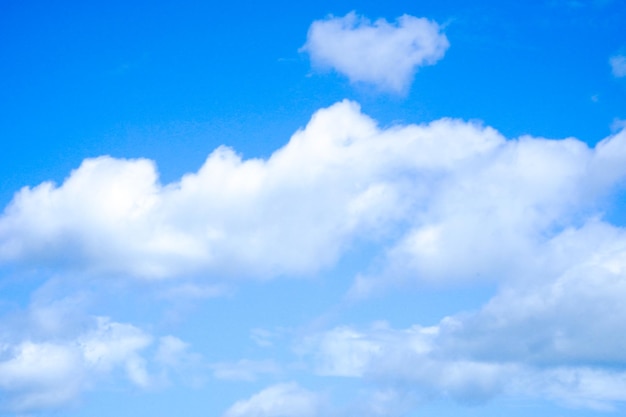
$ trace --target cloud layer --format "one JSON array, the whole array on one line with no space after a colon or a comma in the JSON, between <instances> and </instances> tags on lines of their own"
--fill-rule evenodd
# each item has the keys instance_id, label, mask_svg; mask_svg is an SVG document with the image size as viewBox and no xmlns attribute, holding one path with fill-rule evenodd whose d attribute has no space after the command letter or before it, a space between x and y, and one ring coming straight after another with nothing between
<instances>
[{"instance_id":1,"label":"cloud layer","mask_svg":"<svg viewBox=\"0 0 626 417\"><path fill-rule=\"evenodd\" d=\"M497 286L497 294L477 311L449 316L433 327L416 326L399 330L380 324L366 330L343 325L307 336L299 343L320 376L374 380L380 400L372 408L401 401L398 385L413 396L446 396L465 403L481 402L501 393L549 398L572 405L606 409L625 399L623 316L626 293L626 233L606 219L605 212L622 190L626 176L626 131L620 131L591 147L574 138L555 140L527 136L508 140L491 127L447 118L426 124L380 127L353 102L345 101L318 111L307 125L267 159L243 160L225 146L214 151L199 170L172 184L160 185L154 162L103 157L87 160L60 185L46 183L19 191L0 219L0 259L3 263L99 277L117 275L148 279L185 277L183 292L195 294L203 288L222 288L194 280L264 279L314 273L333 266L345 253L365 242L376 248L377 267L364 263L350 294L361 298L388 286L419 282L440 285L489 281ZM99 319L86 330L71 336L6 340L0 365L0 387L10 394L13 409L33 409L67 403L102 375L120 372L138 387L154 383L143 350L154 345L153 361L164 368L180 366L187 344L168 336L155 345L149 335L131 325ZM263 416L318 415L321 397L294 384L278 384L232 406L226 416ZM247 381L282 372L277 361L215 362L212 367L215 378ZM258 343L268 345L267 335L257 330ZM41 357L55 358L54 362L42 362Z\"/></svg>"},{"instance_id":2,"label":"cloud layer","mask_svg":"<svg viewBox=\"0 0 626 417\"><path fill-rule=\"evenodd\" d=\"M352 12L343 17L332 17L314 22L309 29L306 43L301 50L308 53L314 66L333 69L349 78L351 82L360 82L372 84L383 90L399 93L406 91L411 84L414 74L419 67L432 64L442 58L449 45L448 41L438 24L427 19L404 15L398 18L394 24L382 19L373 22Z\"/></svg>"},{"instance_id":3,"label":"cloud layer","mask_svg":"<svg viewBox=\"0 0 626 417\"><path fill-rule=\"evenodd\" d=\"M626 312L623 301L626 296L626 232L621 228L596 220L590 220L579 227L566 229L539 247L535 258L524 258L527 268L513 270L502 278L499 291L477 311L461 313L446 317L434 326L425 327L418 324L406 329L394 329L384 322L376 323L367 329L343 326L303 338L297 352L310 355L316 373L322 376L364 379L381 389L394 390L398 395L422 398L445 397L467 404L482 403L499 395L548 399L573 407L610 410L626 402L626 363L624 323Z\"/></svg>"}]
</instances>

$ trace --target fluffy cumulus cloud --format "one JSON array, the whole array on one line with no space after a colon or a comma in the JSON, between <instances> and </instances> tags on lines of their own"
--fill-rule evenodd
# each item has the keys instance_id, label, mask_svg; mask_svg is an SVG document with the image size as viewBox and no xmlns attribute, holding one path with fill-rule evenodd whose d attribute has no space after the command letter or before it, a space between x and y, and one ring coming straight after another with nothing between
<instances>
[{"instance_id":1,"label":"fluffy cumulus cloud","mask_svg":"<svg viewBox=\"0 0 626 417\"><path fill-rule=\"evenodd\" d=\"M3 393L1 408L17 412L27 412L62 407L75 401L83 391L92 389L100 382L113 378L119 382L118 375L133 385L142 389L154 387L161 383L163 375L170 369L178 369L178 363L186 357L187 353L180 345L184 343L170 335L156 342L151 335L130 324L115 322L106 317L94 317L84 320L83 329L72 334L51 334L50 329L32 325L27 335L16 336L7 326L3 326L3 336L0 342L0 389ZM147 350L150 346L156 348L157 354L149 359ZM157 369L159 373L149 371L150 366ZM35 310L30 315L37 315Z\"/></svg>"},{"instance_id":2,"label":"fluffy cumulus cloud","mask_svg":"<svg viewBox=\"0 0 626 417\"><path fill-rule=\"evenodd\" d=\"M0 262L41 267L93 275L122 275L149 278L186 276L271 278L276 276L310 274L333 265L346 250L363 241L378 243L388 266L377 276L361 276L353 292L364 295L383 281L413 279L448 282L486 277L497 279L505 270L522 269L544 243L565 227L600 213L600 202L626 176L626 132L618 132L592 149L578 139L552 140L528 137L508 141L492 128L447 118L422 125L393 126L382 130L353 103L345 101L316 112L309 124L266 160L256 159L243 160L232 150L223 146L212 153L198 172L187 174L180 181L165 185L159 183L155 163L145 159L129 160L106 157L85 160L61 185L46 183L20 190L0 218Z\"/></svg>"},{"instance_id":3,"label":"fluffy cumulus cloud","mask_svg":"<svg viewBox=\"0 0 626 417\"><path fill-rule=\"evenodd\" d=\"M502 281L529 278L531 270L537 272L553 266L548 261L538 265L544 249L551 239L570 227L574 227L601 215L608 197L615 187L619 187L626 173L621 162L625 157L626 133L622 132L601 142L593 149L575 139L557 140L527 137L497 143L483 154L473 155L466 160L440 172L436 180L429 180L437 188L421 201L423 205L411 213L413 221L402 236L386 250L386 266L376 275L358 277L352 290L353 295L366 295L389 283L416 279L437 284L486 280Z\"/></svg>"},{"instance_id":4,"label":"fluffy cumulus cloud","mask_svg":"<svg viewBox=\"0 0 626 417\"><path fill-rule=\"evenodd\" d=\"M298 384L292 382L290 383L284 383L271 386L255 394L248 399L238 401L226 411L223 417L314 417L318 416L323 402L320 395L299 386Z\"/></svg>"},{"instance_id":5,"label":"fluffy cumulus cloud","mask_svg":"<svg viewBox=\"0 0 626 417\"><path fill-rule=\"evenodd\" d=\"M427 19L404 15L391 24L382 18L373 22L352 12L343 17L332 17L314 22L309 29L306 43L301 50L309 54L313 65L323 68L331 68L346 76L353 82L360 82L372 84L383 90L401 92L407 90L417 69L422 66L432 64L442 58L449 45L448 41L438 24Z\"/></svg>"},{"instance_id":6,"label":"fluffy cumulus cloud","mask_svg":"<svg viewBox=\"0 0 626 417\"><path fill-rule=\"evenodd\" d=\"M609 62L611 66L613 75L616 77L626 77L626 56L622 55L616 55L611 57Z\"/></svg>"},{"instance_id":7,"label":"fluffy cumulus cloud","mask_svg":"<svg viewBox=\"0 0 626 417\"><path fill-rule=\"evenodd\" d=\"M178 182L166 185L159 184L154 164L147 160L127 160L104 157L87 160L59 186L49 183L20 190L0 219L0 259L5 262L17 262L96 274L125 274L143 277L167 277L204 272L222 276L238 274L258 277L310 273L332 264L353 241L362 238L374 239L384 235L396 223L404 220L414 204L431 192L435 184L419 180L420 170L426 175L487 151L504 140L494 130L458 121L446 120L423 126L408 126L382 130L353 103L343 102L315 114L308 126L294 135L286 146L278 150L267 160L243 160L230 149L223 147L213 152L198 172L186 175Z\"/></svg>"}]
</instances>

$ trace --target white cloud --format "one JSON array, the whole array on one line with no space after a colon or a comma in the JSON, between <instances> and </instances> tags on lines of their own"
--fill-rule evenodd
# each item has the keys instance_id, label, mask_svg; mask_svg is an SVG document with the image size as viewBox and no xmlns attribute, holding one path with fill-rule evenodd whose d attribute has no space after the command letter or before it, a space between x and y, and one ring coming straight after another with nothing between
<instances>
[{"instance_id":1,"label":"white cloud","mask_svg":"<svg viewBox=\"0 0 626 417\"><path fill-rule=\"evenodd\" d=\"M504 282L496 295L478 311L447 317L435 326L425 327L417 325L400 331L380 323L367 330L340 327L310 337L301 343L300 350L312 354L317 374L329 376L362 378L393 387L399 384L426 397L434 395L452 398L465 403L483 402L497 395L532 396L550 399L571 406L598 409L611 409L618 403L626 402L626 372L622 371L626 360L626 335L621 331L626 313L626 231L599 221L591 221L578 228L567 229L555 236L540 249L536 265L523 272L528 275Z\"/></svg>"},{"instance_id":2,"label":"white cloud","mask_svg":"<svg viewBox=\"0 0 626 417\"><path fill-rule=\"evenodd\" d=\"M410 393L404 392L405 390L387 387L383 389L370 390L363 393L360 397L356 399L355 404L345 413L341 414L347 417L357 415L364 417L373 417L378 416L387 417L408 415L416 406L415 400Z\"/></svg>"},{"instance_id":3,"label":"white cloud","mask_svg":"<svg viewBox=\"0 0 626 417\"><path fill-rule=\"evenodd\" d=\"M425 200L425 208L416 213L419 218L387 252L387 265L380 275L358 277L351 291L354 296L366 295L390 283L416 279L433 283L517 279L535 267L545 244L563 229L602 214L602 205L611 189L621 181L626 173L623 164L626 146L626 133L622 132L601 142L592 150L579 140L569 139L556 141L527 137L503 143L481 158L476 158L470 163L458 166L441 176L437 191Z\"/></svg>"},{"instance_id":4,"label":"white cloud","mask_svg":"<svg viewBox=\"0 0 626 417\"><path fill-rule=\"evenodd\" d=\"M610 58L609 62L611 66L613 75L616 77L626 77L626 56L620 55L616 55Z\"/></svg>"},{"instance_id":5,"label":"white cloud","mask_svg":"<svg viewBox=\"0 0 626 417\"><path fill-rule=\"evenodd\" d=\"M95 370L108 372L120 363L124 363L132 380L139 385L144 385L145 379L141 377L143 373L140 369L137 353L152 343L152 338L137 328L131 325L112 322L105 318L98 318L96 329L80 337L77 342L86 362ZM135 381L132 376L139 376Z\"/></svg>"},{"instance_id":6,"label":"white cloud","mask_svg":"<svg viewBox=\"0 0 626 417\"><path fill-rule=\"evenodd\" d=\"M392 393L400 398L403 397L402 391L425 401L434 398L449 398L463 404L481 404L497 396L504 396L548 399L568 406L607 410L615 407L616 403L626 402L623 388L626 384L626 373L606 367L581 364L557 365L535 365L525 362L525 356L510 361L500 360L494 348L490 357L469 358L460 348L453 352L447 351L438 338L420 333L425 329L415 326L405 330L389 330L385 333L369 330L360 333L360 337L377 346L379 353L372 353L363 364L352 373L327 373L329 369L340 370L353 359L348 351L336 351L328 349L328 345L322 345L316 353L320 375L359 378L377 386L384 392L400 386L400 391ZM342 333L335 330L321 336L327 344L328 338L341 337ZM427 353L412 344L430 343ZM515 340L524 339L531 334L516 335ZM465 344L471 344L472 339L459 340ZM332 343L351 343L345 340L337 340ZM377 405L382 409L387 406L382 402Z\"/></svg>"},{"instance_id":7,"label":"white cloud","mask_svg":"<svg viewBox=\"0 0 626 417\"><path fill-rule=\"evenodd\" d=\"M322 399L319 395L307 390L292 382L293 383L284 383L271 386L248 398L250 399L238 401L225 412L224 417L313 417L318 415L322 403Z\"/></svg>"},{"instance_id":8,"label":"white cloud","mask_svg":"<svg viewBox=\"0 0 626 417\"><path fill-rule=\"evenodd\" d=\"M452 167L455 162L487 152L503 140L494 130L447 119L427 126L409 126L380 131L372 120L361 114L356 103L343 102L316 113L307 127L295 134L287 145L277 151L267 160L242 160L230 149L223 147L213 152L198 172L186 175L178 182L164 186L158 183L154 164L147 160L126 160L103 157L87 160L59 186L48 183L19 191L0 219L0 260L96 274L120 274L151 278L203 274L267 277L289 274L307 274L331 265L350 244L360 238L376 239L406 214L406 208L431 186L423 183L417 190L410 190L413 172L421 168L428 171Z\"/></svg>"},{"instance_id":9,"label":"white cloud","mask_svg":"<svg viewBox=\"0 0 626 417\"><path fill-rule=\"evenodd\" d=\"M87 160L59 186L48 183L19 191L0 219L0 261L94 275L119 275L152 278L185 276L228 279L234 277L262 278L310 274L333 265L347 250L364 241L376 243L387 262L380 274L361 277L353 291L359 295L394 281L419 280L438 282L514 279L508 271L525 272L545 243L562 229L601 214L603 200L626 174L626 132L619 132L591 148L577 139L553 140L529 137L507 140L492 128L447 118L427 124L380 128L353 103L345 101L316 112L309 124L266 160L243 160L224 146L212 153L198 172L185 175L179 182L161 186L153 162L146 160L127 160L104 157ZM206 287L193 285L182 288L194 294Z\"/></svg>"},{"instance_id":10,"label":"white cloud","mask_svg":"<svg viewBox=\"0 0 626 417\"><path fill-rule=\"evenodd\" d=\"M500 391L503 384L511 374L511 366L504 364L484 362L461 357L447 356L437 344L441 330L438 326L425 328L418 326L403 330L398 330L379 326L363 331L342 327L312 337L304 342L315 359L316 371L319 375L341 377L360 378L386 388L400 387L416 393L423 398L431 398L435 396L443 396L467 403L481 402L493 396ZM369 349L363 350L364 343L368 345Z\"/></svg>"},{"instance_id":11,"label":"white cloud","mask_svg":"<svg viewBox=\"0 0 626 417\"><path fill-rule=\"evenodd\" d=\"M349 377L362 376L369 366L371 359L381 353L381 345L362 334L350 328L337 328L332 331L324 335L319 342L319 347L323 357L327 351L332 360L322 360L319 366L318 372L322 375L344 376Z\"/></svg>"},{"instance_id":12,"label":"white cloud","mask_svg":"<svg viewBox=\"0 0 626 417\"><path fill-rule=\"evenodd\" d=\"M255 328L250 331L250 337L257 346L265 348L271 347L274 343L273 340L278 335L274 332L270 331L266 329L259 328Z\"/></svg>"},{"instance_id":13,"label":"white cloud","mask_svg":"<svg viewBox=\"0 0 626 417\"><path fill-rule=\"evenodd\" d=\"M161 338L157 352L155 355L155 359L160 363L166 366L174 368L180 366L182 358L186 355L189 345L176 337L170 335Z\"/></svg>"},{"instance_id":14,"label":"white cloud","mask_svg":"<svg viewBox=\"0 0 626 417\"><path fill-rule=\"evenodd\" d=\"M159 366L160 370L158 377L152 377L152 386L157 382L161 385L172 383L172 374L188 386L199 387L205 383L208 367L205 363L201 355L192 351L189 344L173 336L169 335L160 338L156 351L153 358L154 364Z\"/></svg>"},{"instance_id":15,"label":"white cloud","mask_svg":"<svg viewBox=\"0 0 626 417\"><path fill-rule=\"evenodd\" d=\"M76 347L50 343L35 343L26 341L17 345L11 346L4 345L2 349L3 360L0 364L0 386L6 395L10 398L9 403L4 405L14 410L29 410L59 406L75 399L78 393L85 388L85 380L84 369L78 364L82 364L81 352Z\"/></svg>"},{"instance_id":16,"label":"white cloud","mask_svg":"<svg viewBox=\"0 0 626 417\"><path fill-rule=\"evenodd\" d=\"M584 367L577 368L561 368L537 373L531 381L527 381L527 391L532 394L541 394L569 407L593 409L603 411L610 411L615 410L615 402L626 402L626 372L615 370L601 370Z\"/></svg>"},{"instance_id":17,"label":"white cloud","mask_svg":"<svg viewBox=\"0 0 626 417\"><path fill-rule=\"evenodd\" d=\"M373 84L383 90L402 92L407 90L418 67L435 63L442 58L449 45L448 41L438 24L427 19L404 15L397 19L396 23L390 23L383 19L373 22L352 12L343 17L332 17L314 22L309 29L306 43L301 50L309 54L314 66L332 68L348 77L351 82L361 82Z\"/></svg>"},{"instance_id":18,"label":"white cloud","mask_svg":"<svg viewBox=\"0 0 626 417\"><path fill-rule=\"evenodd\" d=\"M168 335L155 344L152 336L130 324L114 322L105 317L83 318L78 328L70 329L75 323L63 320L68 311L55 311L66 307L61 304L49 305L40 312L41 306L32 307L28 315L30 319L19 323L24 328L10 329L17 324L4 323L0 348L0 390L3 394L0 409L28 412L61 408L76 401L83 392L97 388L98 384L111 379L119 383L119 377L142 389L156 387L170 370L180 371L182 363L190 356L183 341ZM68 328L62 329L56 325L50 326L50 321L62 320ZM154 361L147 356L150 347L157 350ZM42 322L39 318L44 313L52 313L51 319ZM149 371L150 366L160 373Z\"/></svg>"},{"instance_id":19,"label":"white cloud","mask_svg":"<svg viewBox=\"0 0 626 417\"><path fill-rule=\"evenodd\" d=\"M0 387L5 393L10 409L24 411L62 406L76 399L81 392L90 388L97 378L108 374L118 369L123 371L132 383L144 387L150 383L140 352L152 342L150 336L131 325L112 322L105 318L98 318L95 328L80 335L73 339L42 341L25 340L17 343L4 343L2 347L2 359L0 363Z\"/></svg>"}]
</instances>

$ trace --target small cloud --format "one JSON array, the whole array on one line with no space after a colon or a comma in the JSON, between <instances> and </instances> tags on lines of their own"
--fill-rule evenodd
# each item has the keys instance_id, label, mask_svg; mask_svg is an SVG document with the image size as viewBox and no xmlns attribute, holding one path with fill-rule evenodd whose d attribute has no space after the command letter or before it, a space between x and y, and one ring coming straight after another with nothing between
<instances>
[{"instance_id":1,"label":"small cloud","mask_svg":"<svg viewBox=\"0 0 626 417\"><path fill-rule=\"evenodd\" d=\"M404 15L398 18L395 23L390 23L381 18L372 23L366 18L352 12L343 17L331 17L313 22L309 30L306 43L300 50L309 53L313 65L322 68L331 68L346 76L354 83L358 82L371 84L383 90L402 94L408 89L418 67L433 64L442 58L450 44L438 24L427 19Z\"/></svg>"},{"instance_id":2,"label":"small cloud","mask_svg":"<svg viewBox=\"0 0 626 417\"><path fill-rule=\"evenodd\" d=\"M612 123L611 126L611 131L614 132L618 132L626 128L626 120L617 118L615 118Z\"/></svg>"},{"instance_id":3,"label":"small cloud","mask_svg":"<svg viewBox=\"0 0 626 417\"><path fill-rule=\"evenodd\" d=\"M597 103L599 100L599 95L597 94L595 94L591 96L591 101L595 103Z\"/></svg>"},{"instance_id":4,"label":"small cloud","mask_svg":"<svg viewBox=\"0 0 626 417\"><path fill-rule=\"evenodd\" d=\"M626 76L626 56L622 55L616 55L611 57L609 61L611 66L613 75L618 78Z\"/></svg>"},{"instance_id":5,"label":"small cloud","mask_svg":"<svg viewBox=\"0 0 626 417\"><path fill-rule=\"evenodd\" d=\"M294 382L274 385L267 388L252 396L246 400L241 400L237 402L227 410L223 417L312 417L317 416L320 409L321 399L319 395L303 388Z\"/></svg>"},{"instance_id":6,"label":"small cloud","mask_svg":"<svg viewBox=\"0 0 626 417\"><path fill-rule=\"evenodd\" d=\"M272 339L276 336L274 333L264 329L256 328L251 331L250 336L253 341L260 347L272 347L273 343Z\"/></svg>"}]
</instances>

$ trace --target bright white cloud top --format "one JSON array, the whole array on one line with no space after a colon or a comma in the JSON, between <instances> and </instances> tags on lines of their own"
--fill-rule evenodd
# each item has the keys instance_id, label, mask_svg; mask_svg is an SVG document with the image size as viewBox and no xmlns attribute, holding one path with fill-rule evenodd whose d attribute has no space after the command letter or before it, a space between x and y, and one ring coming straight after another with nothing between
<instances>
[{"instance_id":1,"label":"bright white cloud top","mask_svg":"<svg viewBox=\"0 0 626 417\"><path fill-rule=\"evenodd\" d=\"M349 247L360 240L378 242L386 246L390 277L409 276L422 280L441 281L468 280L477 274L500 279L503 271L526 264L526 257L536 257L542 244L560 230L597 214L595 204L626 175L626 146L623 132L606 139L593 150L575 139L555 140L526 137L508 141L492 128L447 118L427 124L380 128L353 103L345 101L316 113L309 124L267 160L242 160L232 149L221 147L211 154L198 172L185 175L179 182L161 186L154 163L147 160L124 160L105 157L87 160L59 186L49 183L21 190L0 219L0 260L95 275L120 274L142 278L168 278L199 275L268 278L289 274L309 274L334 264Z\"/></svg>"},{"instance_id":2,"label":"bright white cloud top","mask_svg":"<svg viewBox=\"0 0 626 417\"><path fill-rule=\"evenodd\" d=\"M361 82L371 84L381 89L398 93L405 92L409 87L415 73L419 67L433 64L442 58L450 44L438 24L427 19L404 15L398 18L395 23L390 23L381 18L373 22L352 12L343 17L332 17L314 22L309 29L307 41L302 50L308 53L314 66L322 68L331 68L348 77L351 82Z\"/></svg>"}]
</instances>

